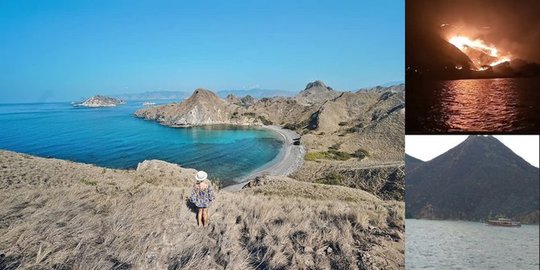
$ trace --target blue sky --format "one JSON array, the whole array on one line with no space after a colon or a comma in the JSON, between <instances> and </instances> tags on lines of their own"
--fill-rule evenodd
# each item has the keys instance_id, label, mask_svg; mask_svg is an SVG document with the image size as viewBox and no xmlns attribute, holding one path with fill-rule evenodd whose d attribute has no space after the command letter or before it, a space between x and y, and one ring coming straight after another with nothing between
<instances>
[{"instance_id":1,"label":"blue sky","mask_svg":"<svg viewBox=\"0 0 540 270\"><path fill-rule=\"evenodd\" d=\"M68 101L99 93L113 94L159 90L189 91L202 86L214 90L249 88L255 87L296 91L303 89L308 82L318 79L337 89L350 90L404 79L404 0L382 1L96 1L0 1L0 103L13 102Z\"/></svg>"}]
</instances>

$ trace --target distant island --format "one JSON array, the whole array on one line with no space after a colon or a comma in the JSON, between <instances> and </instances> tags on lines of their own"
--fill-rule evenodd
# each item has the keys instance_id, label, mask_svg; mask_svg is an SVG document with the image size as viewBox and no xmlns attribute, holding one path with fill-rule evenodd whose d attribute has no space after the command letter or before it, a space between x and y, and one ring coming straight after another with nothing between
<instances>
[{"instance_id":1,"label":"distant island","mask_svg":"<svg viewBox=\"0 0 540 270\"><path fill-rule=\"evenodd\" d=\"M468 137L465 141L441 155L427 162L416 159L410 156L406 156L406 218L465 220L474 221L485 220L499 216L515 219L527 224L539 224L539 169L531 165L495 138L491 136L482 136L478 135Z\"/></svg>"},{"instance_id":2,"label":"distant island","mask_svg":"<svg viewBox=\"0 0 540 270\"><path fill-rule=\"evenodd\" d=\"M113 107L121 104L125 104L125 101L118 99L110 97L100 95L96 95L96 96L91 97L80 103L74 103L74 106L91 107Z\"/></svg>"}]
</instances>

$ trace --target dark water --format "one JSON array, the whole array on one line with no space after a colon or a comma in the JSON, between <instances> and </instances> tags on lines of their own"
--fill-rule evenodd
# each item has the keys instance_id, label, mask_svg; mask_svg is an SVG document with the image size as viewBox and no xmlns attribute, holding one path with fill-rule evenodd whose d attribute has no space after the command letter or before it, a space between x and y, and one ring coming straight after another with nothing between
<instances>
[{"instance_id":1,"label":"dark water","mask_svg":"<svg viewBox=\"0 0 540 270\"><path fill-rule=\"evenodd\" d=\"M497 79L479 79L420 82L413 81L407 82L406 128L408 133L466 132L501 132L534 133L540 132L540 78L501 78Z\"/></svg>"},{"instance_id":2,"label":"dark water","mask_svg":"<svg viewBox=\"0 0 540 270\"><path fill-rule=\"evenodd\" d=\"M219 127L207 128L173 128L162 126L153 122L136 118L132 115L137 109L142 107L141 102L134 102L113 108L92 108L74 107L67 103L25 104L0 104L0 149L15 151L45 157L51 157L98 165L113 168L135 168L138 162L149 159L158 159L201 170L206 170L210 177L218 178L226 185L262 167L266 166L278 155L283 143L276 133L266 130L250 128Z\"/></svg>"},{"instance_id":3,"label":"dark water","mask_svg":"<svg viewBox=\"0 0 540 270\"><path fill-rule=\"evenodd\" d=\"M406 269L535 269L539 269L539 225L524 225L518 228L498 227L476 222L422 220L406 219Z\"/></svg>"}]
</instances>

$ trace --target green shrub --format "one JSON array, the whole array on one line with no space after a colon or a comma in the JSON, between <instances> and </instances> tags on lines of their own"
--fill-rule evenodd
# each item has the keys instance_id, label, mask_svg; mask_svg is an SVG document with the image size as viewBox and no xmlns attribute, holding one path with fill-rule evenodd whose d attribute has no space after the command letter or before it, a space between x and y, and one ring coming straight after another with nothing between
<instances>
[{"instance_id":1,"label":"green shrub","mask_svg":"<svg viewBox=\"0 0 540 270\"><path fill-rule=\"evenodd\" d=\"M339 150L339 149L341 145L341 143L337 143L329 147L330 150Z\"/></svg>"},{"instance_id":2,"label":"green shrub","mask_svg":"<svg viewBox=\"0 0 540 270\"><path fill-rule=\"evenodd\" d=\"M369 152L367 150L363 149L359 149L355 151L352 155L354 157L360 159L360 160L365 158L368 157L369 157Z\"/></svg>"},{"instance_id":3,"label":"green shrub","mask_svg":"<svg viewBox=\"0 0 540 270\"><path fill-rule=\"evenodd\" d=\"M305 155L304 159L310 161L315 161L319 159L327 158L328 153L326 152L309 152Z\"/></svg>"},{"instance_id":4,"label":"green shrub","mask_svg":"<svg viewBox=\"0 0 540 270\"><path fill-rule=\"evenodd\" d=\"M364 124L362 123L360 123L352 127L348 128L345 130L347 133L351 133L360 132L363 127L364 129Z\"/></svg>"},{"instance_id":5,"label":"green shrub","mask_svg":"<svg viewBox=\"0 0 540 270\"><path fill-rule=\"evenodd\" d=\"M337 173L332 173L328 175L327 175L323 178L317 179L316 182L318 183L332 185L340 185L342 184L344 179L343 176Z\"/></svg>"},{"instance_id":6,"label":"green shrub","mask_svg":"<svg viewBox=\"0 0 540 270\"><path fill-rule=\"evenodd\" d=\"M339 122L338 125L340 126L344 126L348 125L348 122Z\"/></svg>"},{"instance_id":7,"label":"green shrub","mask_svg":"<svg viewBox=\"0 0 540 270\"><path fill-rule=\"evenodd\" d=\"M273 122L267 119L263 116L258 116L258 119L265 125L272 125L273 123Z\"/></svg>"},{"instance_id":8,"label":"green shrub","mask_svg":"<svg viewBox=\"0 0 540 270\"><path fill-rule=\"evenodd\" d=\"M87 180L88 179L83 179L79 181L81 182L81 183L86 185L95 186L97 185L97 181Z\"/></svg>"},{"instance_id":9,"label":"green shrub","mask_svg":"<svg viewBox=\"0 0 540 270\"><path fill-rule=\"evenodd\" d=\"M334 156L332 156L332 159L345 161L346 160L350 159L352 157L351 154L344 152L336 150L331 149L331 150L327 151Z\"/></svg>"},{"instance_id":10,"label":"green shrub","mask_svg":"<svg viewBox=\"0 0 540 270\"><path fill-rule=\"evenodd\" d=\"M310 152L306 153L304 159L308 161L315 161L320 159L339 160L345 161L351 158L351 154L345 152L334 150L330 149L332 150L320 152Z\"/></svg>"}]
</instances>

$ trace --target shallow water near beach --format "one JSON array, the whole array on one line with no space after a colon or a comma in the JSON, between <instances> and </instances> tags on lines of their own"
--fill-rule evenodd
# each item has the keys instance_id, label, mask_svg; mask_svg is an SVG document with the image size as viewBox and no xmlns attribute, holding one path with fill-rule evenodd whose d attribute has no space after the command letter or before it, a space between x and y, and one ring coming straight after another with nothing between
<instances>
[{"instance_id":1,"label":"shallow water near beach","mask_svg":"<svg viewBox=\"0 0 540 270\"><path fill-rule=\"evenodd\" d=\"M491 226L477 222L422 220L406 219L406 269L539 269L539 225L525 225L515 228Z\"/></svg>"},{"instance_id":2,"label":"shallow water near beach","mask_svg":"<svg viewBox=\"0 0 540 270\"><path fill-rule=\"evenodd\" d=\"M0 149L14 151L44 157L50 157L92 164L109 168L126 169L136 168L137 164L143 160L158 159L178 164L184 167L208 171L210 178L217 178L224 185L234 184L238 180L254 171L266 166L278 155L283 143L279 138L279 134L265 129L225 126L186 128L173 128L160 125L154 122L136 118L132 115L137 109L142 108L142 102L131 102L114 108L94 108L74 107L68 102L62 103L18 104L0 104Z\"/></svg>"}]
</instances>

